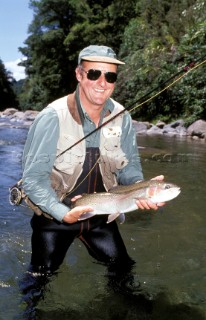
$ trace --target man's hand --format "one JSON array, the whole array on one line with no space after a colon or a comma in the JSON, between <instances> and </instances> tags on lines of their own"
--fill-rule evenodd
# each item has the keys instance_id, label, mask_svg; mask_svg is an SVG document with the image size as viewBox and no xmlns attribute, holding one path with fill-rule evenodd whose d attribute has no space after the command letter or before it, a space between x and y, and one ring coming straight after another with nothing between
<instances>
[{"instance_id":1,"label":"man's hand","mask_svg":"<svg viewBox=\"0 0 206 320\"><path fill-rule=\"evenodd\" d=\"M144 209L148 210L153 209L153 210L157 210L159 207L164 206L165 203L158 203L156 204L148 200L140 199L142 200L137 200L136 203L139 209L146 210ZM161 181L164 180L164 176L162 175L158 175L160 176L155 176L157 177L150 179L153 180L157 180Z\"/></svg>"},{"instance_id":2,"label":"man's hand","mask_svg":"<svg viewBox=\"0 0 206 320\"><path fill-rule=\"evenodd\" d=\"M71 224L77 222L81 215L85 213L85 212L89 212L93 211L92 207L84 206L78 206L74 208L67 212L65 216L63 218L63 222L69 223Z\"/></svg>"},{"instance_id":3,"label":"man's hand","mask_svg":"<svg viewBox=\"0 0 206 320\"><path fill-rule=\"evenodd\" d=\"M63 221L67 223L73 223L77 222L81 215L85 213L85 212L89 212L93 211L92 207L84 206L78 206L72 209L64 216ZM78 199L82 197L81 195L77 195L71 199L71 202L75 202Z\"/></svg>"}]
</instances>

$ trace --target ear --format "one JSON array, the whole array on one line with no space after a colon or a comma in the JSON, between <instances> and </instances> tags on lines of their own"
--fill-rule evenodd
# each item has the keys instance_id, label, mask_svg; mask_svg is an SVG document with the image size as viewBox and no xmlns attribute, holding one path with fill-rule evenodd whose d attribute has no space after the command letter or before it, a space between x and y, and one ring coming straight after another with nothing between
<instances>
[{"instance_id":1,"label":"ear","mask_svg":"<svg viewBox=\"0 0 206 320\"><path fill-rule=\"evenodd\" d=\"M79 67L80 66L78 66L75 71L76 73L76 77L79 83L82 79L82 75L81 70Z\"/></svg>"}]
</instances>

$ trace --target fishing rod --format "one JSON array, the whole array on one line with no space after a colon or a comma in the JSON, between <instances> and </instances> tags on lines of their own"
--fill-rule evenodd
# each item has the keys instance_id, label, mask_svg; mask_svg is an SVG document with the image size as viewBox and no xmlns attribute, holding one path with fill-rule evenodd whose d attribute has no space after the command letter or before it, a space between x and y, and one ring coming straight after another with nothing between
<instances>
[{"instance_id":1,"label":"fishing rod","mask_svg":"<svg viewBox=\"0 0 206 320\"><path fill-rule=\"evenodd\" d=\"M177 72L177 73L173 75L162 83L151 90L143 96L142 97L138 99L130 105L126 107L111 118L100 125L92 131L82 138L80 139L71 146L60 153L57 157L57 158L61 156L65 153L70 150L78 144L89 137L91 135L99 130L117 117L122 114L126 111L131 112L142 105L147 103L175 84L175 83L179 81L184 77L191 71L198 68L199 67L205 63L206 63L206 60L204 60L198 64L196 62L200 61L206 57L206 55L196 60L191 62L182 68L183 69ZM152 93L158 89L164 86L164 88L151 97L147 99L146 98L152 94ZM173 82L166 86L165 86L167 83L173 81L171 80L175 79ZM136 105L136 104L140 102L140 104Z\"/></svg>"}]
</instances>

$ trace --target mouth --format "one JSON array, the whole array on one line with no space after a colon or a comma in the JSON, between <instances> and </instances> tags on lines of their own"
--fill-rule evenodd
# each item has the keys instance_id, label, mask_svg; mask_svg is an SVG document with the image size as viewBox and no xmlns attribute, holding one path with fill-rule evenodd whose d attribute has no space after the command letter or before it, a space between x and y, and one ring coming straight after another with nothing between
<instances>
[{"instance_id":1,"label":"mouth","mask_svg":"<svg viewBox=\"0 0 206 320\"><path fill-rule=\"evenodd\" d=\"M104 93L106 91L103 89L94 89L95 92L100 93Z\"/></svg>"}]
</instances>

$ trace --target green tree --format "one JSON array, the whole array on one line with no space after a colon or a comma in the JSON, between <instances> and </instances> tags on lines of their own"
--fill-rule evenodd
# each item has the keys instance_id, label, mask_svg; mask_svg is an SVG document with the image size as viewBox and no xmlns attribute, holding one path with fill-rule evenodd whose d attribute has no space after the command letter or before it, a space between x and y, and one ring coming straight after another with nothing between
<instances>
[{"instance_id":1,"label":"green tree","mask_svg":"<svg viewBox=\"0 0 206 320\"><path fill-rule=\"evenodd\" d=\"M126 67L120 73L118 82L119 86L115 96L128 105L132 104L136 101L142 101L140 97L145 97L146 94L156 88L162 89L166 80L183 69L185 65L201 56L205 50L203 34L200 42L197 35L191 48L191 56L188 51L190 46L189 43L193 33L204 33L205 28L204 21L205 4L201 1L181 1L173 0L172 2L155 0L151 2L138 1L136 9L136 18L132 19L125 30L123 43L121 47L121 56L127 63ZM186 116L185 110L188 110L188 96L192 89L186 89L187 84L185 79L146 104L136 110L134 117L150 121L159 118L170 121L181 116ZM185 96L181 95L185 86ZM203 24L202 32L200 32L200 25ZM193 88L196 84L193 80Z\"/></svg>"},{"instance_id":2,"label":"green tree","mask_svg":"<svg viewBox=\"0 0 206 320\"><path fill-rule=\"evenodd\" d=\"M75 23L68 34L65 40L65 43L70 49L75 46L76 50L74 51L75 55L84 47L90 44L98 44L110 46L118 53L122 40L125 26L127 26L131 18L135 16L135 10L136 0L106 0L97 1L91 0L78 0L80 1L73 0L74 9L76 13L76 19Z\"/></svg>"},{"instance_id":3,"label":"green tree","mask_svg":"<svg viewBox=\"0 0 206 320\"><path fill-rule=\"evenodd\" d=\"M185 58L190 69L191 70L182 82L179 88L179 99L183 107L182 112L184 118L188 124L192 123L197 119L201 118L206 120L206 85L205 87L206 79L206 24L205 20L199 19L197 18L195 25L189 28L187 33L185 35L181 40L180 44L179 49L181 56L185 56L185 52L187 54ZM204 11L203 2L199 5L199 9ZM199 68L192 70L199 64L203 63Z\"/></svg>"},{"instance_id":4,"label":"green tree","mask_svg":"<svg viewBox=\"0 0 206 320\"><path fill-rule=\"evenodd\" d=\"M34 11L34 18L29 28L29 37L26 39L24 48L20 48L20 51L28 58L22 64L26 67L26 71L28 78L24 88L29 91L24 95L24 108L29 106L38 110L41 110L46 104L70 91L74 88L74 63L70 62L68 57L68 53L64 44L64 40L74 22L73 21L74 18L72 8L68 1L64 0L47 0L37 1L31 0L30 4Z\"/></svg>"},{"instance_id":5,"label":"green tree","mask_svg":"<svg viewBox=\"0 0 206 320\"><path fill-rule=\"evenodd\" d=\"M25 92L21 95L24 108L30 107L40 110L51 101L74 90L76 86L76 80L74 71L77 63L77 57L79 52L82 48L91 44L101 44L111 46L118 52L125 25L134 14L134 9L135 1L116 1L106 1L80 0L30 0L30 5L34 12L34 17L29 29L29 37L26 39L24 48L20 48L20 51L26 56L27 60L22 63L26 68L28 79L25 85Z\"/></svg>"},{"instance_id":6,"label":"green tree","mask_svg":"<svg viewBox=\"0 0 206 320\"><path fill-rule=\"evenodd\" d=\"M158 89L162 89L172 75L182 72L186 65L202 56L205 49L205 2L200 0L155 0L151 1L137 0L101 0L97 2L93 0L30 0L30 4L34 11L34 18L29 28L29 35L25 42L25 47L20 50L28 58L24 63L28 77L24 83L24 89L20 96L21 105L25 108L34 108L40 110L51 101L74 90L76 86L75 71L78 53L84 47L90 44L101 44L111 46L118 54L119 58L126 62L125 66L120 66L117 86L113 97L128 107L136 101L140 102L149 97L147 92L157 93ZM188 122L195 117L205 117L205 94L204 89L205 77L204 66L187 75L182 81L171 87L133 112L133 116L139 119L152 120L159 118L170 121L179 117L185 117ZM195 76L199 81L194 81Z\"/></svg>"},{"instance_id":7,"label":"green tree","mask_svg":"<svg viewBox=\"0 0 206 320\"><path fill-rule=\"evenodd\" d=\"M11 77L11 73L6 70L2 60L0 60L0 109L1 111L7 109L5 108L14 107L18 107L18 102L15 94L12 88L12 82L14 82L14 80L12 76Z\"/></svg>"}]
</instances>

